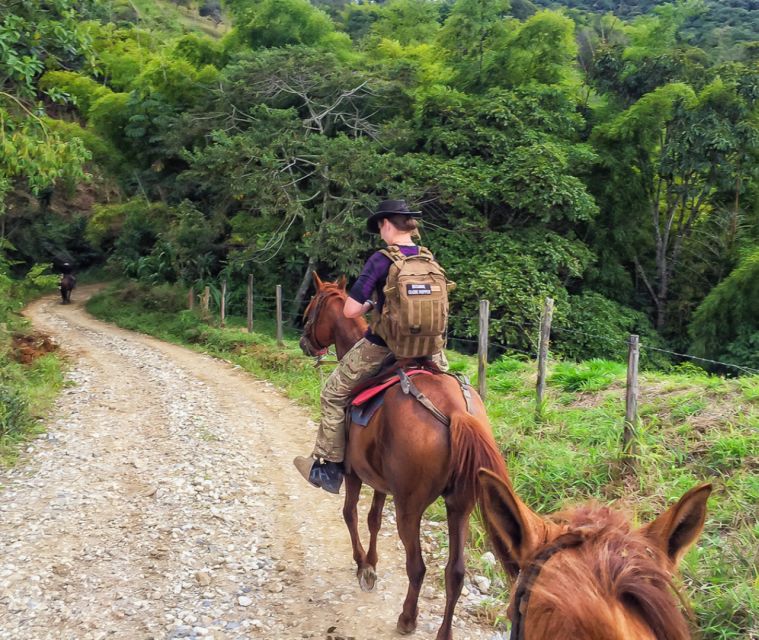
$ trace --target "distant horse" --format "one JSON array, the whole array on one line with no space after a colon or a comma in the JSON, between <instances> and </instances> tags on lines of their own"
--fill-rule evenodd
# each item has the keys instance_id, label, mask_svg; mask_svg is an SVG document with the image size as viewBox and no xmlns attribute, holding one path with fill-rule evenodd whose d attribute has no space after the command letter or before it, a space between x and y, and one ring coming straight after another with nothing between
<instances>
[{"instance_id":1,"label":"distant horse","mask_svg":"<svg viewBox=\"0 0 759 640\"><path fill-rule=\"evenodd\" d=\"M606 507L594 506L580 507L547 519L532 512L518 497L508 482L486 470L480 472L483 514L489 536L506 569L514 576L514 559L520 575L512 591L509 613L512 623L511 640L685 640L690 638L689 626L681 607L683 600L672 584L672 574L683 555L699 536L703 527L711 485L705 484L691 489L672 507L646 526L633 530L624 514Z\"/></svg>"},{"instance_id":2,"label":"distant horse","mask_svg":"<svg viewBox=\"0 0 759 640\"><path fill-rule=\"evenodd\" d=\"M71 302L71 291L75 288L76 284L76 280L73 274L65 274L61 277L60 284L60 291L62 299L62 304L67 304Z\"/></svg>"},{"instance_id":3,"label":"distant horse","mask_svg":"<svg viewBox=\"0 0 759 640\"><path fill-rule=\"evenodd\" d=\"M473 391L473 416L468 413L460 384L454 377L440 374L414 377L415 384L451 422L449 427L397 385L387 390L383 405L365 428L351 422L345 459L346 487L343 515L350 534L359 583L363 590L372 591L376 582L377 542L386 495L394 495L398 532L405 548L409 587L396 628L401 634L414 632L418 615L418 597L426 571L419 539L422 513L441 494L446 504L449 539L449 557L445 572L446 605L437 640L451 640L453 612L462 588L465 572L464 547L468 530L468 521L479 494L477 472L485 467L507 482L506 467L491 433L483 404ZM362 336L367 326L363 318L347 319L342 312L346 297L345 282L323 282L314 274L317 289L304 314L306 320L301 345L307 355L320 356L334 343L340 359ZM359 540L357 504L363 481L375 490L368 518L370 537L368 554Z\"/></svg>"}]
</instances>

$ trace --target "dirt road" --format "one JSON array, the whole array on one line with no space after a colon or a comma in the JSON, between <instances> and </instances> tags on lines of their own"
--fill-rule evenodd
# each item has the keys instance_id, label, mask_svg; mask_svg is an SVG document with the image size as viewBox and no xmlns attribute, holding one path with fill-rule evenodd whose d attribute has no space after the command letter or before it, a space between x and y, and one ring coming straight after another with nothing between
<instances>
[{"instance_id":1,"label":"dirt road","mask_svg":"<svg viewBox=\"0 0 759 640\"><path fill-rule=\"evenodd\" d=\"M310 451L315 428L303 410L277 392L274 387L216 359L99 322L82 311L81 302L92 290L82 287L69 307L49 297L30 306L27 313L37 329L52 334L71 357L69 382L47 424L47 433L31 443L17 468L0 474L0 640L129 638L354 638L358 640L396 639L395 624L406 588L404 560L390 512L381 533L379 583L374 593L361 593L356 582L347 531L341 519L342 500L306 485L291 465L292 456ZM433 638L445 603L440 580L445 558L427 554L428 572L416 638ZM456 638L473 640L499 637L477 625L466 611L479 597L475 589L460 602Z\"/></svg>"}]
</instances>

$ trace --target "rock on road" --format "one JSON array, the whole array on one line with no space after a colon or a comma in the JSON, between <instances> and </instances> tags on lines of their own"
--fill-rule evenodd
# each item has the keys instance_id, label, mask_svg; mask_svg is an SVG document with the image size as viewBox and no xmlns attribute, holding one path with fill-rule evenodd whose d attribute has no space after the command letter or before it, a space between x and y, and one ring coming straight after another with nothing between
<instances>
[{"instance_id":1,"label":"rock on road","mask_svg":"<svg viewBox=\"0 0 759 640\"><path fill-rule=\"evenodd\" d=\"M17 467L0 473L0 640L56 640L212 638L219 639L265 638L286 639L341 637L368 640L396 638L395 624L407 586L403 555L389 510L380 537L379 581L375 593L361 593L356 581L348 534L341 517L342 500L306 485L291 465L292 456L309 451L315 434L305 410L280 395L274 387L216 359L100 322L85 314L80 303L93 289L81 286L72 305L62 306L52 296L36 302L26 312L37 329L54 336L71 359L67 385L47 421L47 433L32 441ZM441 577L443 558L430 559L416 638L434 638L444 605ZM455 627L458 640L497 638L493 631L479 626L465 610L474 595L460 601Z\"/></svg>"}]
</instances>

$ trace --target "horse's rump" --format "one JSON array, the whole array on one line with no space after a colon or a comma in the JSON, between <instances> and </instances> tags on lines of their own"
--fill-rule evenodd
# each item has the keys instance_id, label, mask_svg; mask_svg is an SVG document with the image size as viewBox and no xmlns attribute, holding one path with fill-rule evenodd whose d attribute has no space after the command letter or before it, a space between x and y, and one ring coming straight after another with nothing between
<instances>
[{"instance_id":1,"label":"horse's rump","mask_svg":"<svg viewBox=\"0 0 759 640\"><path fill-rule=\"evenodd\" d=\"M406 486L411 476L428 478L429 482L427 489L436 496L450 494L453 489L468 500L475 500L478 492L477 471L482 467L505 473L505 466L485 419L484 405L478 400L475 405L475 415L468 414L459 382L450 375L415 376L415 384L441 412L451 418L450 426L445 425L411 395L405 395L399 385L386 390L384 403L366 427L350 426L346 464L373 487L372 476L380 476L386 480L382 487L376 487L391 493L397 492L393 485Z\"/></svg>"}]
</instances>

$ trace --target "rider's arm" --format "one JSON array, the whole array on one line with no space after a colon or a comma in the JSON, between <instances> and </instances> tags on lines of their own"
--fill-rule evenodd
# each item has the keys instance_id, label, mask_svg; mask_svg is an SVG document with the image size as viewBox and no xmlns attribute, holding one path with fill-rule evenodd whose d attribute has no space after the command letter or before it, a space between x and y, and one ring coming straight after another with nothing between
<instances>
[{"instance_id":1,"label":"rider's arm","mask_svg":"<svg viewBox=\"0 0 759 640\"><path fill-rule=\"evenodd\" d=\"M349 296L346 300L343 311L344 316L348 318L354 318L359 317L370 311L374 305L373 301L369 300L363 303L361 303Z\"/></svg>"},{"instance_id":2,"label":"rider's arm","mask_svg":"<svg viewBox=\"0 0 759 640\"><path fill-rule=\"evenodd\" d=\"M346 317L355 318L369 312L373 306L372 298L379 281L386 276L391 261L379 251L369 258L354 285L350 288L343 312Z\"/></svg>"}]
</instances>

